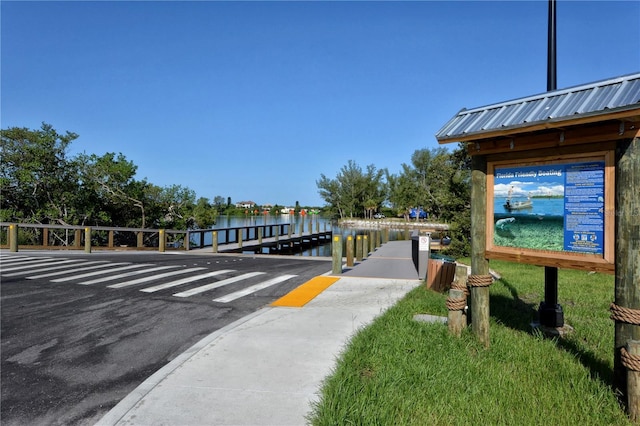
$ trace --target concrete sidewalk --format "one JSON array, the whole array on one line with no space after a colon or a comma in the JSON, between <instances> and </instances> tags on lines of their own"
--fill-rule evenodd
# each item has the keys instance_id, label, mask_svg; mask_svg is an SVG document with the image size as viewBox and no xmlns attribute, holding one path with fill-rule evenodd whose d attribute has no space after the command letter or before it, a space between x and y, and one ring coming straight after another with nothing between
<instances>
[{"instance_id":1,"label":"concrete sidewalk","mask_svg":"<svg viewBox=\"0 0 640 426\"><path fill-rule=\"evenodd\" d=\"M99 421L100 425L304 425L312 403L317 400L322 380L332 372L336 359L355 332L395 303L409 291L420 284L416 274L415 279L389 277L400 272L407 277L406 248L410 256L410 240L397 244L386 243L376 251L379 262L373 256L357 265L335 283L302 308L266 307L206 337L146 380ZM401 268L390 267L389 260L403 263ZM371 275L376 278L362 278Z\"/></svg>"}]
</instances>

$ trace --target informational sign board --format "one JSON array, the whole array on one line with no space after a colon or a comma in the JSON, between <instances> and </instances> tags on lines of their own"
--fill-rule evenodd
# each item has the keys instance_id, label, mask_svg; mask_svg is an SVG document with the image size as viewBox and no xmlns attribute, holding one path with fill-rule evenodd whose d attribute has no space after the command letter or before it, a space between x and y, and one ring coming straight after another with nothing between
<instances>
[{"instance_id":1,"label":"informational sign board","mask_svg":"<svg viewBox=\"0 0 640 426\"><path fill-rule=\"evenodd\" d=\"M541 257L549 260L543 264L559 264L566 261L571 262L577 258L588 263L613 264L614 190L613 152L607 151L586 156L566 156L561 159L539 158L517 163L506 161L488 162L487 203L487 257L530 259L532 263L540 264Z\"/></svg>"}]
</instances>

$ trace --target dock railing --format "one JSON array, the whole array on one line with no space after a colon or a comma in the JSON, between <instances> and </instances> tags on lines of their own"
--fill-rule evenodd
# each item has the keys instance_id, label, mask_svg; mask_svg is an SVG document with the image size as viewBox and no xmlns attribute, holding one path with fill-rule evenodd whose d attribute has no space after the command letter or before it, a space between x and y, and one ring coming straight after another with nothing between
<instances>
[{"instance_id":1,"label":"dock railing","mask_svg":"<svg viewBox=\"0 0 640 426\"><path fill-rule=\"evenodd\" d=\"M186 250L212 247L213 252L223 251L225 247L233 246L235 250L242 249L243 243L254 242L253 247L261 246L264 238L265 244L269 241L297 240L303 237L304 231L300 226L300 235L296 237L295 225L289 223L245 226L216 229L179 230L140 228L45 224L0 222L0 247L16 251L20 248L25 249L41 249L84 250L90 252L92 248L111 250L158 250L162 252L169 250ZM325 227L324 233L317 229L316 233L325 236L328 232ZM312 234L311 228L308 234Z\"/></svg>"}]
</instances>

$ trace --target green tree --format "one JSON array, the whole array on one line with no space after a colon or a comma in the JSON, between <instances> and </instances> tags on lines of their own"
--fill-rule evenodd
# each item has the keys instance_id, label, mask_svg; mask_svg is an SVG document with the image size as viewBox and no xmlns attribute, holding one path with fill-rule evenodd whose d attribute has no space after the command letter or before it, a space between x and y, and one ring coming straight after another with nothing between
<instances>
[{"instance_id":1,"label":"green tree","mask_svg":"<svg viewBox=\"0 0 640 426\"><path fill-rule=\"evenodd\" d=\"M202 229L206 229L211 227L215 223L217 215L217 211L209 202L206 198L201 197L198 200L193 210L193 223L197 228Z\"/></svg>"},{"instance_id":2,"label":"green tree","mask_svg":"<svg viewBox=\"0 0 640 426\"><path fill-rule=\"evenodd\" d=\"M77 160L81 170L81 179L84 185L94 191L102 202L103 209L109 213L110 221L121 226L138 226L144 228L147 224L145 192L151 185L145 181L138 181L134 178L138 167L121 153L107 153L101 156L95 154L89 155L83 154L79 155ZM131 214L135 211L139 214Z\"/></svg>"},{"instance_id":3,"label":"green tree","mask_svg":"<svg viewBox=\"0 0 640 426\"><path fill-rule=\"evenodd\" d=\"M376 208L385 201L387 188L383 178L386 170L379 170L373 165L368 165L365 172L354 160L349 160L347 164L341 168L335 179L328 178L323 174L316 182L320 195L331 208L335 212L342 218L347 217L356 217L365 216L371 211L371 207Z\"/></svg>"},{"instance_id":4,"label":"green tree","mask_svg":"<svg viewBox=\"0 0 640 426\"><path fill-rule=\"evenodd\" d=\"M1 140L2 167L0 173L0 190L2 194L1 216L3 221L13 220L41 223L79 224L85 216L75 207L81 192L78 187L77 170L74 163L67 158L67 150L72 141L79 137L74 133L59 134L51 125L43 123L40 129L36 130L14 127L1 131Z\"/></svg>"}]
</instances>

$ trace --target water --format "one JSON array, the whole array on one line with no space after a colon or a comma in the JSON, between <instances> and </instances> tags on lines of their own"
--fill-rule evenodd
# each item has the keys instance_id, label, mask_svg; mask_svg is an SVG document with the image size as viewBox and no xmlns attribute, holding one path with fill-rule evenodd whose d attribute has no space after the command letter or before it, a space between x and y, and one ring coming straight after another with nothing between
<instances>
[{"instance_id":1,"label":"water","mask_svg":"<svg viewBox=\"0 0 640 426\"><path fill-rule=\"evenodd\" d=\"M320 231L329 230L335 235L342 235L344 245L348 235L352 235L355 240L356 235L364 235L369 233L370 229L359 229L339 227L336 221L317 215L309 215L305 216L295 215L277 215L233 216L220 215L216 219L216 224L211 228L215 230L229 228L281 224L290 224L293 228L293 233L298 235L301 223L307 233L310 223L314 233L319 226ZM332 257L332 245L329 241L328 243L309 248L297 253L291 254L298 256L317 256ZM389 241L406 239L406 235L404 231L389 230ZM205 246L212 246L212 233L204 233L204 242ZM192 236L192 243L199 243L199 237ZM343 253L347 250L343 246ZM250 237L254 237L253 232Z\"/></svg>"}]
</instances>

